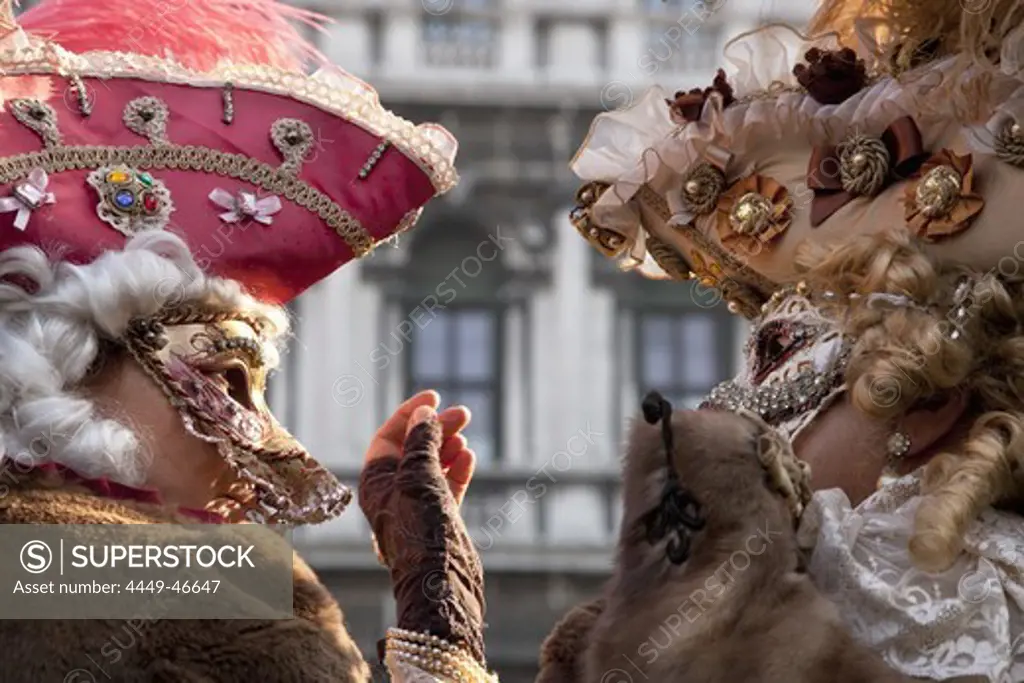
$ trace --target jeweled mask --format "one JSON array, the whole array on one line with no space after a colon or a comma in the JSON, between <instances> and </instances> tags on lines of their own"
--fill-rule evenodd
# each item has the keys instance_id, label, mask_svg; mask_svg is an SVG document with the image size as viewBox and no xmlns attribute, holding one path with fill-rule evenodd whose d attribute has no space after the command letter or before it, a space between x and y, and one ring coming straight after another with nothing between
<instances>
[{"instance_id":1,"label":"jeweled mask","mask_svg":"<svg viewBox=\"0 0 1024 683\"><path fill-rule=\"evenodd\" d=\"M811 300L807 292L802 288L775 296L756 323L745 349L746 365L736 377L715 387L701 407L731 410L751 410L791 440L845 390L845 371L853 342L844 336L838 324Z\"/></svg>"},{"instance_id":2,"label":"jeweled mask","mask_svg":"<svg viewBox=\"0 0 1024 683\"><path fill-rule=\"evenodd\" d=\"M302 445L276 421L266 402L265 395L269 366L267 360L268 343L261 320L241 315L206 311L196 308L177 306L152 317L133 320L124 338L125 347L159 385L179 413L189 434L214 445L238 477L237 482L208 508L229 518L288 525L320 522L338 515L352 499L351 491L311 457Z\"/></svg>"}]
</instances>

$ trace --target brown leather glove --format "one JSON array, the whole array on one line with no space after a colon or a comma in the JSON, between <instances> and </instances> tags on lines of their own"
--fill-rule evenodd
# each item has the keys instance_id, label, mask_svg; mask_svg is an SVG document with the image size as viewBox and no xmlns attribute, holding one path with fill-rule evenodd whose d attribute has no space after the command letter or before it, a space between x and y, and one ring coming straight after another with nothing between
<instances>
[{"instance_id":1,"label":"brown leather glove","mask_svg":"<svg viewBox=\"0 0 1024 683\"><path fill-rule=\"evenodd\" d=\"M483 626L484 609L483 572L481 562L459 512L457 503L442 471L439 457L443 428L435 418L412 427L406 438L401 457L384 456L372 461L364 468L359 489L359 503L375 535L382 558L390 569L398 615L397 626L402 629L432 634L468 651L480 664L484 665Z\"/></svg>"}]
</instances>

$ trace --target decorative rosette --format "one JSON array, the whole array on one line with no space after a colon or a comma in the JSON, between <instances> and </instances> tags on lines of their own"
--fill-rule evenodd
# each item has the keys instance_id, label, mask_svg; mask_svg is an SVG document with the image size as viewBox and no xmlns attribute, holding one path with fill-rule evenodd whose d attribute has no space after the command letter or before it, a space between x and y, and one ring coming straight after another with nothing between
<instances>
[{"instance_id":1,"label":"decorative rosette","mask_svg":"<svg viewBox=\"0 0 1024 683\"><path fill-rule=\"evenodd\" d=\"M739 247L749 253L755 254L786 230L792 221L792 202L786 189L783 185L768 177L753 174L738 181L719 197L716 229L720 239L727 248Z\"/></svg>"},{"instance_id":2,"label":"decorative rosette","mask_svg":"<svg viewBox=\"0 0 1024 683\"><path fill-rule=\"evenodd\" d=\"M587 183L580 187L576 194L577 204L570 213L570 220L580 234L606 257L613 257L619 254L627 244L628 240L625 236L615 231L597 225L592 216L592 208L602 193L611 186L607 183L596 181Z\"/></svg>"},{"instance_id":3,"label":"decorative rosette","mask_svg":"<svg viewBox=\"0 0 1024 683\"><path fill-rule=\"evenodd\" d=\"M1015 166L1024 168L1024 132L1021 125L1012 119L1008 119L1003 125L994 139L994 151L1000 160Z\"/></svg>"},{"instance_id":4,"label":"decorative rosette","mask_svg":"<svg viewBox=\"0 0 1024 683\"><path fill-rule=\"evenodd\" d=\"M809 161L807 183L814 193L811 205L811 227L817 227L856 197L873 197L895 180L909 177L918 170L928 154L924 149L920 131L912 117L905 116L894 121L878 138L857 133L850 135L837 146L823 145L814 147Z\"/></svg>"},{"instance_id":5,"label":"decorative rosette","mask_svg":"<svg viewBox=\"0 0 1024 683\"><path fill-rule=\"evenodd\" d=\"M672 215L668 224L676 227L690 224L697 217L711 214L716 210L717 204L726 185L726 177L723 170L732 156L726 152L721 159L716 159L717 163L703 161L692 166L683 178L678 191L668 193L666 197ZM709 147L708 152L714 151Z\"/></svg>"},{"instance_id":6,"label":"decorative rosette","mask_svg":"<svg viewBox=\"0 0 1024 683\"><path fill-rule=\"evenodd\" d=\"M965 139L969 151L984 155L995 155L1001 162L1024 169L1024 86L1017 83L1013 92L1002 102L996 105L989 119L983 123L970 126ZM1024 60L1019 68L1024 69Z\"/></svg>"},{"instance_id":7,"label":"decorative rosette","mask_svg":"<svg viewBox=\"0 0 1024 683\"><path fill-rule=\"evenodd\" d=\"M918 236L929 239L936 239L954 235L967 229L984 207L984 199L973 191L973 166L971 154L960 156L948 149L944 149L924 163L919 172L905 190L905 218L910 229Z\"/></svg>"}]
</instances>

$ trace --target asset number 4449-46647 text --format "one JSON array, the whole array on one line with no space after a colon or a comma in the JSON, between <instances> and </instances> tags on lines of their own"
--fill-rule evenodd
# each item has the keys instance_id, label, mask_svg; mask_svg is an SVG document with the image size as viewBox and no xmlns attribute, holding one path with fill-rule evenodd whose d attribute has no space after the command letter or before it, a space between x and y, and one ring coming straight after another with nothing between
<instances>
[{"instance_id":1,"label":"asset number 4449-46647 text","mask_svg":"<svg viewBox=\"0 0 1024 683\"><path fill-rule=\"evenodd\" d=\"M199 593L213 594L217 592L221 581L217 580L197 581L177 581L170 583L160 580L153 580L147 581L130 581L125 588L125 592L136 593L147 593L158 594L166 592L171 592L180 594Z\"/></svg>"}]
</instances>

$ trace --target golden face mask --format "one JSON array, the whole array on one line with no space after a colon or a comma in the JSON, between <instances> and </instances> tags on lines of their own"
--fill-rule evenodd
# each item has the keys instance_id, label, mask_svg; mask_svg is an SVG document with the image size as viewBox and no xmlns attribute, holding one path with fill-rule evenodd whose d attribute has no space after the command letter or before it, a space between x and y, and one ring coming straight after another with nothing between
<instances>
[{"instance_id":1,"label":"golden face mask","mask_svg":"<svg viewBox=\"0 0 1024 683\"><path fill-rule=\"evenodd\" d=\"M150 318L133 320L123 342L132 355L163 390L182 417L186 429L197 438L215 445L239 479L207 508L231 519L244 518L265 523L286 524L318 523L337 516L351 500L352 492L310 456L298 441L279 424L270 411L265 398L268 371L268 342L261 336L261 321L230 315L177 308Z\"/></svg>"}]
</instances>

